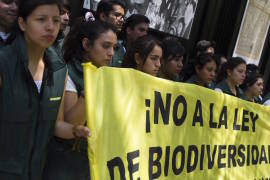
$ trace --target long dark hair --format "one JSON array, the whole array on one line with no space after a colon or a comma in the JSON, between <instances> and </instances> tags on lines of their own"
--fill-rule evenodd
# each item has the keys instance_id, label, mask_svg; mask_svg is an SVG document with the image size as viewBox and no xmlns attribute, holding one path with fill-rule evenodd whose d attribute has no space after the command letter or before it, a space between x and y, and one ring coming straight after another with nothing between
<instances>
[{"instance_id":1,"label":"long dark hair","mask_svg":"<svg viewBox=\"0 0 270 180\"><path fill-rule=\"evenodd\" d=\"M232 70L238 66L238 65L242 64L246 64L245 60L243 58L239 57L233 57L231 58L230 58L227 62L223 64L219 73L217 77L217 82L219 82L226 78L227 78L227 70L229 70L234 71Z\"/></svg>"},{"instance_id":2,"label":"long dark hair","mask_svg":"<svg viewBox=\"0 0 270 180\"><path fill-rule=\"evenodd\" d=\"M252 86L256 83L259 78L262 78L263 80L263 75L260 74L256 72L251 71L247 71L246 73L246 77L242 85L240 85L241 89L243 89L245 92L247 89L247 88Z\"/></svg>"},{"instance_id":3,"label":"long dark hair","mask_svg":"<svg viewBox=\"0 0 270 180\"><path fill-rule=\"evenodd\" d=\"M213 55L209 53L204 53L206 54L200 54L193 59L192 60L192 68L190 69L191 75L196 75L196 67L201 70L207 63L214 62L217 64L215 59L214 59Z\"/></svg>"},{"instance_id":4,"label":"long dark hair","mask_svg":"<svg viewBox=\"0 0 270 180\"><path fill-rule=\"evenodd\" d=\"M67 62L73 59L73 58L77 58L79 61L83 61L83 56L85 51L82 45L82 42L83 38L87 38L91 44L92 46L96 39L98 39L101 34L107 32L111 30L112 31L116 34L116 29L111 25L107 23L99 21L85 21L84 18L79 18L75 23L66 37L65 42L64 40L63 50L64 54L63 56L66 62Z\"/></svg>"},{"instance_id":5,"label":"long dark hair","mask_svg":"<svg viewBox=\"0 0 270 180\"><path fill-rule=\"evenodd\" d=\"M161 47L162 49L162 45L160 41L149 35L144 35L146 36L143 36L134 41L129 49L127 49L122 65L122 67L131 68L136 68L137 66L135 59L135 54L138 53L138 54L143 61L144 64L149 54L154 48L157 45Z\"/></svg>"}]
</instances>

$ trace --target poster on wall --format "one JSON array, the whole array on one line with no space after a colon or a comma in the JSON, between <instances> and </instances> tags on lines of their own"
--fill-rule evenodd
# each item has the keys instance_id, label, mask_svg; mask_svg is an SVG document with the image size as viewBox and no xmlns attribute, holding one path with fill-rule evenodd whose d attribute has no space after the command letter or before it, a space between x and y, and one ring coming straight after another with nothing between
<instances>
[{"instance_id":1,"label":"poster on wall","mask_svg":"<svg viewBox=\"0 0 270 180\"><path fill-rule=\"evenodd\" d=\"M236 44L233 55L234 57L237 56L244 58L248 64L249 63L259 65L260 60L264 45L265 40L269 29L270 19L270 1L266 0L248 0L247 6L244 15L241 26Z\"/></svg>"},{"instance_id":2,"label":"poster on wall","mask_svg":"<svg viewBox=\"0 0 270 180\"><path fill-rule=\"evenodd\" d=\"M182 38L189 39L195 13L197 8L198 0L125 0L127 7L126 18L132 14L136 14L137 13L142 14L146 16L150 19L150 27L154 29L168 33ZM91 9L96 10L97 5L100 0L91 0Z\"/></svg>"}]
</instances>

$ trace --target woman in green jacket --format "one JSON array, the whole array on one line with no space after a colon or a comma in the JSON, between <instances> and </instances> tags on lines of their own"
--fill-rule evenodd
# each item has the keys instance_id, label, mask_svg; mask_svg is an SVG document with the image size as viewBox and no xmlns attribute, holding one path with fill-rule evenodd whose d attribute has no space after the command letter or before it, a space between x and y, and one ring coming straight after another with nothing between
<instances>
[{"instance_id":1,"label":"woman in green jacket","mask_svg":"<svg viewBox=\"0 0 270 180\"><path fill-rule=\"evenodd\" d=\"M211 54L200 54L195 58L193 66L193 75L185 82L188 83L194 84L208 88L213 89L214 87L213 81L216 75L217 66L216 62L214 58Z\"/></svg>"},{"instance_id":2,"label":"woman in green jacket","mask_svg":"<svg viewBox=\"0 0 270 180\"><path fill-rule=\"evenodd\" d=\"M88 61L92 62L96 67L109 66L109 65L114 54L114 48L117 42L116 31L113 26L103 22L95 21L90 21L88 22L82 19L79 19L66 37L63 48L64 54L64 58L68 66L68 76L64 99L65 99L64 109L65 115L65 121L77 125L83 125L86 123L85 108L84 94L83 71L81 63ZM87 152L87 142L85 138L75 139L67 141L56 137L51 141L44 175L44 179L49 180L57 180L61 179L68 180L89 180L90 176L89 169L89 162Z\"/></svg>"},{"instance_id":3,"label":"woman in green jacket","mask_svg":"<svg viewBox=\"0 0 270 180\"><path fill-rule=\"evenodd\" d=\"M241 98L243 94L243 92L239 86L244 82L246 74L246 63L242 58L238 57L231 57L226 63L222 65L220 72L218 75L217 80L218 84L215 86L215 90L219 92L221 92L234 96Z\"/></svg>"},{"instance_id":4,"label":"woman in green jacket","mask_svg":"<svg viewBox=\"0 0 270 180\"><path fill-rule=\"evenodd\" d=\"M262 100L259 98L262 93L264 87L263 76L260 74L256 72L252 71L247 71L245 80L241 87L243 89L244 93L242 97L242 99L252 102L253 102L257 103L262 104Z\"/></svg>"},{"instance_id":5,"label":"woman in green jacket","mask_svg":"<svg viewBox=\"0 0 270 180\"><path fill-rule=\"evenodd\" d=\"M54 41L58 33L60 25L60 6L57 0L23 0L19 5L17 36L11 45L7 46L0 50L0 148L0 180L37 180L42 178L42 173L45 162L46 149L50 138L54 135L68 139L80 136L87 137L89 134L89 130L82 126L75 126L64 122L64 105L63 94L65 86L66 72L66 66L61 61L54 50L49 48Z\"/></svg>"}]
</instances>

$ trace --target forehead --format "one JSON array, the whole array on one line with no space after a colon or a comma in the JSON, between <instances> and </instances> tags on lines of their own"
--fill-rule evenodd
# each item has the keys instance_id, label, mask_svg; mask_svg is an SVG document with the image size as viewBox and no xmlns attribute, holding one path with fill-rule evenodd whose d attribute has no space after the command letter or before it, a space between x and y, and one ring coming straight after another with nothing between
<instances>
[{"instance_id":1,"label":"forehead","mask_svg":"<svg viewBox=\"0 0 270 180\"><path fill-rule=\"evenodd\" d=\"M246 64L239 64L239 65L234 68L234 69L241 70L245 70L246 68Z\"/></svg>"},{"instance_id":2,"label":"forehead","mask_svg":"<svg viewBox=\"0 0 270 180\"><path fill-rule=\"evenodd\" d=\"M258 83L262 83L263 82L263 78L262 77L258 77L257 80Z\"/></svg>"},{"instance_id":3,"label":"forehead","mask_svg":"<svg viewBox=\"0 0 270 180\"><path fill-rule=\"evenodd\" d=\"M60 15L60 11L58 6L56 5L58 4L53 4L49 5L41 5L35 8L31 14L31 15L38 16L42 15L44 16L48 15L49 16L58 16Z\"/></svg>"},{"instance_id":4,"label":"forehead","mask_svg":"<svg viewBox=\"0 0 270 180\"><path fill-rule=\"evenodd\" d=\"M140 29L141 28L148 29L149 25L148 23L142 22L134 26L134 30L136 28Z\"/></svg>"},{"instance_id":5,"label":"forehead","mask_svg":"<svg viewBox=\"0 0 270 180\"><path fill-rule=\"evenodd\" d=\"M117 4L116 4L114 5L113 6L112 11L114 12L118 12L124 14L124 8L121 6Z\"/></svg>"},{"instance_id":6,"label":"forehead","mask_svg":"<svg viewBox=\"0 0 270 180\"><path fill-rule=\"evenodd\" d=\"M115 44L117 43L117 37L115 33L112 31L111 30L101 33L97 39L99 41L108 41Z\"/></svg>"},{"instance_id":7,"label":"forehead","mask_svg":"<svg viewBox=\"0 0 270 180\"><path fill-rule=\"evenodd\" d=\"M153 49L152 50L149 55L158 55L162 54L162 49L159 45L155 45Z\"/></svg>"}]
</instances>

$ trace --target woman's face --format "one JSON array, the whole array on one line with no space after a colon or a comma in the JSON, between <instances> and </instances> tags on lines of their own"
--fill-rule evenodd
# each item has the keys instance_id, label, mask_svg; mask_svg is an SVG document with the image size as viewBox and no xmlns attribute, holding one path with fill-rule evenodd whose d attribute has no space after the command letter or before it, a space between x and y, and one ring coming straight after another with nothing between
<instances>
[{"instance_id":1,"label":"woman's face","mask_svg":"<svg viewBox=\"0 0 270 180\"><path fill-rule=\"evenodd\" d=\"M227 77L232 83L236 85L240 85L244 82L246 75L246 64L240 64L237 66L232 70L227 70Z\"/></svg>"},{"instance_id":2,"label":"woman's face","mask_svg":"<svg viewBox=\"0 0 270 180\"><path fill-rule=\"evenodd\" d=\"M254 96L255 97L256 97L262 94L263 86L264 88L264 83L262 78L258 78L256 82L251 86L249 87L249 91L251 91L251 92Z\"/></svg>"},{"instance_id":3,"label":"woman's face","mask_svg":"<svg viewBox=\"0 0 270 180\"><path fill-rule=\"evenodd\" d=\"M20 16L18 20L20 28L24 33L24 36L28 44L30 43L31 45L36 47L47 48L52 45L57 36L58 33L60 28L60 14L58 6L55 4L51 5L41 5L36 8L26 19L27 20L23 20Z\"/></svg>"},{"instance_id":4,"label":"woman's face","mask_svg":"<svg viewBox=\"0 0 270 180\"><path fill-rule=\"evenodd\" d=\"M197 67L196 68L196 73L198 78L203 85L208 84L210 84L213 80L215 78L216 72L216 63L213 61L206 63L201 69Z\"/></svg>"},{"instance_id":5,"label":"woman's face","mask_svg":"<svg viewBox=\"0 0 270 180\"><path fill-rule=\"evenodd\" d=\"M104 66L108 66L110 63L114 54L114 49L116 45L117 41L117 39L116 35L113 31L109 30L109 31L100 34L100 35L94 42L87 50L88 55L89 59L95 66L99 67Z\"/></svg>"},{"instance_id":6,"label":"woman's face","mask_svg":"<svg viewBox=\"0 0 270 180\"><path fill-rule=\"evenodd\" d=\"M177 56L173 58L166 62L168 63L165 63L164 61L164 67L167 74L171 77L175 77L182 71L183 65L183 56Z\"/></svg>"},{"instance_id":7,"label":"woman's face","mask_svg":"<svg viewBox=\"0 0 270 180\"><path fill-rule=\"evenodd\" d=\"M149 74L153 76L157 76L160 68L160 60L162 56L162 50L160 46L156 45L155 45L153 49L149 54L146 59L145 63L143 64L142 60L138 63L137 61L137 69L145 73Z\"/></svg>"}]
</instances>

